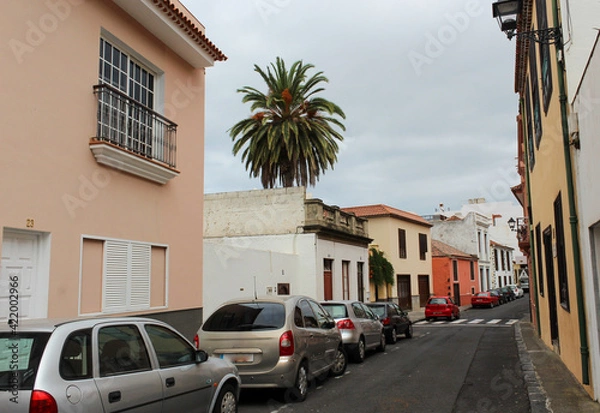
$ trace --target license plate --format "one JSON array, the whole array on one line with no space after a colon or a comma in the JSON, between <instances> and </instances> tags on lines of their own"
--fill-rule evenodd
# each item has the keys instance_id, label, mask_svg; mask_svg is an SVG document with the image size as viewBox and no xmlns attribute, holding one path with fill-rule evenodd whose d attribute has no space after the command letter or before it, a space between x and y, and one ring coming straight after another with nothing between
<instances>
[{"instance_id":1,"label":"license plate","mask_svg":"<svg viewBox=\"0 0 600 413\"><path fill-rule=\"evenodd\" d=\"M249 363L253 362L253 354L221 354L220 357L222 359L227 360L235 364L244 363Z\"/></svg>"}]
</instances>

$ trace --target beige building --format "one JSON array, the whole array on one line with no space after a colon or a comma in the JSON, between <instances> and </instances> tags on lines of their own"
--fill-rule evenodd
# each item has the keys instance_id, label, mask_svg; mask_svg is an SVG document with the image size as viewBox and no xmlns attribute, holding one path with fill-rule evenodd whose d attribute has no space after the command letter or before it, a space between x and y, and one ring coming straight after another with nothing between
<instances>
[{"instance_id":1,"label":"beige building","mask_svg":"<svg viewBox=\"0 0 600 413\"><path fill-rule=\"evenodd\" d=\"M134 0L92 1L61 0L57 1L14 1L6 3L0 18L1 104L4 131L0 143L1 194L0 215L2 265L0 275L0 319L14 316L18 309L19 318L95 316L102 314L151 314L167 319L189 336L201 321L202 293L202 236L205 68L227 58L205 35L203 25L176 0ZM7 287L19 285L14 294Z\"/></svg>"},{"instance_id":2,"label":"beige building","mask_svg":"<svg viewBox=\"0 0 600 413\"><path fill-rule=\"evenodd\" d=\"M373 246L384 252L384 255L393 266L395 271L395 286L381 286L376 292L371 284L371 300L377 299L381 300L392 299L397 300L402 308L414 310L425 306L426 302L432 291L432 284L431 273L432 269L430 223L420 216L385 205L376 205L349 207L341 210L356 214L356 216L368 219L369 229L369 235L373 240Z\"/></svg>"}]
</instances>

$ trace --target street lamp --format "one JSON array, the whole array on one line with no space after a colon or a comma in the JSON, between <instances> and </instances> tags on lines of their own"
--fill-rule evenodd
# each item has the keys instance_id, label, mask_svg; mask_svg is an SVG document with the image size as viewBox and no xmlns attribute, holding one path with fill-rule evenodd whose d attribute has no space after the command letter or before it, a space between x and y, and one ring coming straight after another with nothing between
<instances>
[{"instance_id":1,"label":"street lamp","mask_svg":"<svg viewBox=\"0 0 600 413\"><path fill-rule=\"evenodd\" d=\"M526 227L527 221L525 217L517 217L515 221L515 219L511 217L507 222L508 225L511 231L519 232L523 230Z\"/></svg>"},{"instance_id":2,"label":"street lamp","mask_svg":"<svg viewBox=\"0 0 600 413\"><path fill-rule=\"evenodd\" d=\"M522 0L501 0L492 4L493 17L497 19L501 30L506 34L510 41L513 37L530 39L538 43L549 44L561 44L561 33L560 28L548 28L530 31L517 32L517 20L518 16L521 12L522 6Z\"/></svg>"}]
</instances>

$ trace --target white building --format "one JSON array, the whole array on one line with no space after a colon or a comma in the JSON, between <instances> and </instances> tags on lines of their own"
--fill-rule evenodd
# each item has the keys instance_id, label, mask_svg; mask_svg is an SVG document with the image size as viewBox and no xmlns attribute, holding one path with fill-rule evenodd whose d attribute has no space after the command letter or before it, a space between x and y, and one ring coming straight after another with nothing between
<instances>
[{"instance_id":1,"label":"white building","mask_svg":"<svg viewBox=\"0 0 600 413\"><path fill-rule=\"evenodd\" d=\"M491 268L491 288L496 288L503 287L507 285L517 285L517 279L514 272L514 266L513 249L512 247L500 244L492 240L490 244L491 258L492 263Z\"/></svg>"},{"instance_id":2,"label":"white building","mask_svg":"<svg viewBox=\"0 0 600 413\"><path fill-rule=\"evenodd\" d=\"M325 205L320 199L307 198L304 187L287 188L211 194L205 194L204 219L204 319L222 302L229 299L253 296L303 294L319 300L330 299L368 299L368 246L371 240L368 236L366 220L341 211L338 207Z\"/></svg>"},{"instance_id":3,"label":"white building","mask_svg":"<svg viewBox=\"0 0 600 413\"><path fill-rule=\"evenodd\" d=\"M520 223L524 215L522 206L511 202L488 202L483 198L469 199L469 203L462 206L459 214L463 216L472 211L477 212L486 216L492 221L488 231L491 240L503 245L509 246L513 248L513 254L515 258L523 256L519 248L518 243L517 233L511 229L508 223L510 219Z\"/></svg>"},{"instance_id":4,"label":"white building","mask_svg":"<svg viewBox=\"0 0 600 413\"><path fill-rule=\"evenodd\" d=\"M600 16L600 2L593 0L582 0L575 2L563 2L561 9L567 91L569 107L569 128L572 145L571 153L574 162L573 167L576 177L577 216L583 278L582 287L585 300L588 342L591 364L591 382L594 388L595 400L600 394L600 330L598 312L600 305L600 286L599 282L600 268L600 194L598 182L600 175L600 142L597 135L600 130L600 36L598 28L598 16Z\"/></svg>"},{"instance_id":5,"label":"white building","mask_svg":"<svg viewBox=\"0 0 600 413\"><path fill-rule=\"evenodd\" d=\"M444 220L436 219L431 221L434 225L431 229L432 238L443 242L461 251L478 257L480 287L483 292L492 288L491 277L491 262L489 229L491 224L491 219L485 215L477 212L472 211L463 216L454 215Z\"/></svg>"}]
</instances>

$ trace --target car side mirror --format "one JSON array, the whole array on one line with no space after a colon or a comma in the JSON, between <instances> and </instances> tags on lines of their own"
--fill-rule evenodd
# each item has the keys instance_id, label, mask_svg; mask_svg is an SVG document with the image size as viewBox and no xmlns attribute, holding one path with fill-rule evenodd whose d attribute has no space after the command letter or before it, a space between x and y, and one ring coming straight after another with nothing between
<instances>
[{"instance_id":1,"label":"car side mirror","mask_svg":"<svg viewBox=\"0 0 600 413\"><path fill-rule=\"evenodd\" d=\"M196 359L196 363L202 363L208 360L209 356L207 352L203 350L196 350L196 354L195 355Z\"/></svg>"},{"instance_id":2,"label":"car side mirror","mask_svg":"<svg viewBox=\"0 0 600 413\"><path fill-rule=\"evenodd\" d=\"M324 328L327 329L332 329L336 327L336 322L332 320L333 321L326 321L324 324Z\"/></svg>"}]
</instances>

